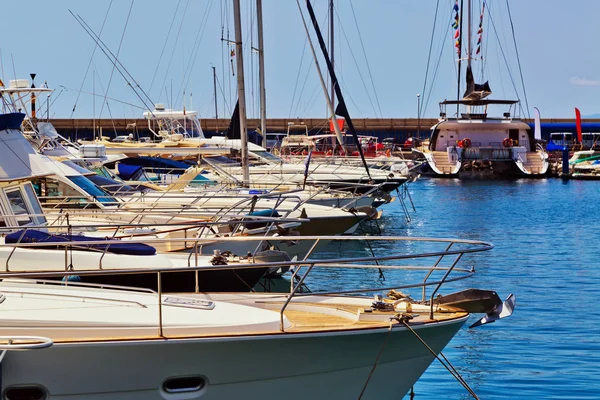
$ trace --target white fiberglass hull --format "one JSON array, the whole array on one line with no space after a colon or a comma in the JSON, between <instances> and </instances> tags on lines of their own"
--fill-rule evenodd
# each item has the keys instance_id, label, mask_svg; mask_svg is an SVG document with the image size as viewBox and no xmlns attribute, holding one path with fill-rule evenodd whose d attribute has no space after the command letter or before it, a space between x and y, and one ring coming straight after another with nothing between
<instances>
[{"instance_id":1,"label":"white fiberglass hull","mask_svg":"<svg viewBox=\"0 0 600 400\"><path fill-rule=\"evenodd\" d=\"M354 399L359 397L380 352L381 356L362 399L401 399L435 358L407 328L396 326L390 333L387 328L371 329L360 332L331 332L220 338L119 341L102 341L90 343L56 343L48 349L8 353L2 363L2 390L20 385L40 385L47 393L47 399L196 399L287 399ZM441 351L467 319L461 318L456 320L414 328L425 341L437 352ZM201 378L205 387L186 393L167 393L163 390L165 381L181 377Z\"/></svg>"}]
</instances>

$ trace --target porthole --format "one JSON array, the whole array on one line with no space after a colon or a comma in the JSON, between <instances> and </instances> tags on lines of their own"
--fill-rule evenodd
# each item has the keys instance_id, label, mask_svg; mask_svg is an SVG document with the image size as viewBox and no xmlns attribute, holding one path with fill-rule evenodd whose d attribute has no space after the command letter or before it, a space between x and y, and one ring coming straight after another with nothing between
<instances>
[{"instance_id":1,"label":"porthole","mask_svg":"<svg viewBox=\"0 0 600 400\"><path fill-rule=\"evenodd\" d=\"M199 376L192 376L188 377L183 377L171 378L165 381L162 386L163 391L168 394L174 394L187 393L198 392L202 390L206 385L206 378Z\"/></svg>"},{"instance_id":2,"label":"porthole","mask_svg":"<svg viewBox=\"0 0 600 400\"><path fill-rule=\"evenodd\" d=\"M47 396L45 389L39 386L22 386L16 387L7 388L4 392L3 400L46 400Z\"/></svg>"}]
</instances>

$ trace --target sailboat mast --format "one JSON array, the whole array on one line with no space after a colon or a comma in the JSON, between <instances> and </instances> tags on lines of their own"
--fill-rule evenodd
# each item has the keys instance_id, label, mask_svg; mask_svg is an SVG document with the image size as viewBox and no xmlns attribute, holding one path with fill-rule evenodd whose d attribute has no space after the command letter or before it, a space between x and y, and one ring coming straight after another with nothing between
<instances>
[{"instance_id":1,"label":"sailboat mast","mask_svg":"<svg viewBox=\"0 0 600 400\"><path fill-rule=\"evenodd\" d=\"M314 61L326 101L327 105L333 124L334 129L338 142L342 148L345 155L347 152L339 125L337 124L335 110L332 102L328 94L327 90L327 86L320 67L318 60L310 35L299 1L300 0L296 0L298 7L303 23L307 37L307 40L313 56Z\"/></svg>"},{"instance_id":2,"label":"sailboat mast","mask_svg":"<svg viewBox=\"0 0 600 400\"><path fill-rule=\"evenodd\" d=\"M334 48L334 0L330 0L329 3L330 36L330 58L332 66L335 66L334 59L334 53L335 55ZM332 81L331 90L331 102L335 110L335 90Z\"/></svg>"},{"instance_id":3,"label":"sailboat mast","mask_svg":"<svg viewBox=\"0 0 600 400\"><path fill-rule=\"evenodd\" d=\"M243 174L243 186L249 186L248 151L248 141L246 123L246 113L245 96L244 77L243 56L242 37L240 11L240 0L233 0L235 37L236 47L237 87L239 106L240 133L241 141L241 158Z\"/></svg>"},{"instance_id":4,"label":"sailboat mast","mask_svg":"<svg viewBox=\"0 0 600 400\"><path fill-rule=\"evenodd\" d=\"M467 17L468 18L467 23L468 30L467 35L467 64L470 69L471 65L471 58L472 52L471 48L472 40L472 0L468 0L468 4Z\"/></svg>"},{"instance_id":5,"label":"sailboat mast","mask_svg":"<svg viewBox=\"0 0 600 400\"><path fill-rule=\"evenodd\" d=\"M457 86L457 100L460 100L461 84L461 73L462 51L462 45L463 23L463 0L461 0L460 6L459 27L459 39L458 62ZM456 114L458 118L459 110L459 104L457 104Z\"/></svg>"},{"instance_id":6,"label":"sailboat mast","mask_svg":"<svg viewBox=\"0 0 600 400\"><path fill-rule=\"evenodd\" d=\"M212 66L213 72L213 79L214 95L215 99L214 103L215 109L215 117L216 131L215 131L218 135L218 107L217 98L218 100L217 94L217 90L216 71L216 67Z\"/></svg>"},{"instance_id":7,"label":"sailboat mast","mask_svg":"<svg viewBox=\"0 0 600 400\"><path fill-rule=\"evenodd\" d=\"M262 136L262 145L265 149L267 147L266 112L266 97L265 82L264 59L263 29L262 4L262 0L256 0L257 16L258 44L259 70L260 100L260 120L261 118L260 128Z\"/></svg>"}]
</instances>

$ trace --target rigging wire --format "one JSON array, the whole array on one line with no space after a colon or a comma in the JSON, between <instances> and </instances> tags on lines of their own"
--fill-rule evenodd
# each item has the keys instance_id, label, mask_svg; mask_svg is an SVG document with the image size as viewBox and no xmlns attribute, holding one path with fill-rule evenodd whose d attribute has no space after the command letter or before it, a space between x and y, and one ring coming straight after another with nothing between
<instances>
[{"instance_id":1,"label":"rigging wire","mask_svg":"<svg viewBox=\"0 0 600 400\"><path fill-rule=\"evenodd\" d=\"M304 60L306 50L307 42L307 38L305 38L304 44L301 57L300 62L297 73L293 93L292 99L290 104L290 108L287 116L291 118L292 114L292 110L294 106L294 103L297 89L301 71Z\"/></svg>"},{"instance_id":2,"label":"rigging wire","mask_svg":"<svg viewBox=\"0 0 600 400\"><path fill-rule=\"evenodd\" d=\"M308 115L309 107L314 105L317 101L317 97L320 89L322 94L322 89L319 83L317 81L314 86L310 96L309 96L307 101L305 102L304 107L301 114L299 115Z\"/></svg>"},{"instance_id":3,"label":"rigging wire","mask_svg":"<svg viewBox=\"0 0 600 400\"><path fill-rule=\"evenodd\" d=\"M145 97L148 101L152 102L150 98L131 74L109 48L91 28L79 14L76 16L69 10L72 15L94 41L100 44L100 48L112 64L118 64L117 70L140 99L146 105L141 95L135 90L139 90ZM135 89L133 86L129 80L131 80L135 85Z\"/></svg>"},{"instance_id":4,"label":"rigging wire","mask_svg":"<svg viewBox=\"0 0 600 400\"><path fill-rule=\"evenodd\" d=\"M294 90L294 94L291 106L290 107L289 117L291 118L295 115L297 117L298 108L300 107L301 103L302 95L306 86L310 72L315 61L311 58L307 68L303 83L302 88L296 100L295 107L294 106L294 102L295 94L297 90L297 83L296 84ZM304 58L308 41L308 37L305 37L305 40L301 60L301 64L298 70L297 78L297 82L301 72L302 65ZM321 21L321 23L325 23L328 19L329 13L326 13L324 17ZM328 110L326 115L330 115ZM293 107L293 112L291 111Z\"/></svg>"},{"instance_id":5,"label":"rigging wire","mask_svg":"<svg viewBox=\"0 0 600 400\"><path fill-rule=\"evenodd\" d=\"M434 18L429 48L427 62L426 66L425 77L422 90L423 96L425 96L430 64L433 45L437 23L438 13L440 0L437 0ZM420 105L419 112L420 116L425 102L425 97L424 98Z\"/></svg>"},{"instance_id":6,"label":"rigging wire","mask_svg":"<svg viewBox=\"0 0 600 400\"><path fill-rule=\"evenodd\" d=\"M145 108L136 104L128 102L111 97L107 97L109 100L126 105L137 108L141 110L145 110ZM81 90L80 93L94 96L98 97L102 97L104 96L100 94L96 94L92 92ZM62 88L62 90L73 91L77 91L79 90L75 88L65 87L64 85L60 85L58 86ZM54 98L53 100L50 104L50 108L51 107L55 100Z\"/></svg>"},{"instance_id":7,"label":"rigging wire","mask_svg":"<svg viewBox=\"0 0 600 400\"><path fill-rule=\"evenodd\" d=\"M84 85L92 63L93 58L98 47L97 42L93 50L89 60L88 65L77 96L69 119L72 119L80 96L81 91ZM106 12L100 29L99 34L101 36L107 20L113 1L111 0L108 7Z\"/></svg>"},{"instance_id":8,"label":"rigging wire","mask_svg":"<svg viewBox=\"0 0 600 400\"><path fill-rule=\"evenodd\" d=\"M525 115L522 104L521 106L519 92L517 88L505 53L500 40L492 15L491 10L488 9L488 13L490 21L494 30L494 32L498 41L502 56L508 71L509 76L517 97L517 100L519 100L519 107Z\"/></svg>"},{"instance_id":9,"label":"rigging wire","mask_svg":"<svg viewBox=\"0 0 600 400\"><path fill-rule=\"evenodd\" d=\"M346 93L347 97L356 109L356 113L360 116L358 117L364 117L365 114L362 111L354 100L352 96L349 91L349 88L342 82L340 82L340 86L344 89L344 93Z\"/></svg>"},{"instance_id":10,"label":"rigging wire","mask_svg":"<svg viewBox=\"0 0 600 400\"><path fill-rule=\"evenodd\" d=\"M192 48L191 56L185 69L183 76L181 85L177 93L181 93L181 103L185 102L185 88L189 86L193 71L193 67L197 58L199 52L200 44L204 35L204 33L208 24L208 17L212 8L213 2L214 1L210 0L206 6L200 22Z\"/></svg>"},{"instance_id":11,"label":"rigging wire","mask_svg":"<svg viewBox=\"0 0 600 400\"><path fill-rule=\"evenodd\" d=\"M169 37L170 37L173 26L182 0L178 0L178 2L169 27L167 34L165 38L165 41L159 57L157 65L154 72L148 92L151 93L155 80L157 74L165 51L167 46Z\"/></svg>"},{"instance_id":12,"label":"rigging wire","mask_svg":"<svg viewBox=\"0 0 600 400\"><path fill-rule=\"evenodd\" d=\"M297 117L298 106L299 108L301 98L305 88L311 70L314 63L314 61L311 61L306 72L301 90L298 97L298 101L294 110L294 115L295 113Z\"/></svg>"},{"instance_id":13,"label":"rigging wire","mask_svg":"<svg viewBox=\"0 0 600 400\"><path fill-rule=\"evenodd\" d=\"M115 59L118 59L121 50L125 35L126 31L128 25L135 0L131 0L131 2L125 23L117 51L117 54L115 55ZM114 74L116 68L116 64L114 62L113 65L105 93L104 99L102 103L101 109L99 113L99 118L101 118L104 107L106 103L106 98L111 85Z\"/></svg>"},{"instance_id":14,"label":"rigging wire","mask_svg":"<svg viewBox=\"0 0 600 400\"><path fill-rule=\"evenodd\" d=\"M221 94L223 95L224 105L225 109L230 109L231 106L228 102L227 104L227 100L225 96L224 88L219 80L218 75L216 80L217 84L217 85L220 90Z\"/></svg>"},{"instance_id":15,"label":"rigging wire","mask_svg":"<svg viewBox=\"0 0 600 400\"><path fill-rule=\"evenodd\" d=\"M484 50L485 57L482 56L483 60L482 61L482 77L483 75L483 71L488 69L488 62L489 46L486 44L490 43L489 40L489 34L490 30L486 27L484 31L485 38L484 42L486 43ZM489 5L484 2L485 6L489 9Z\"/></svg>"},{"instance_id":16,"label":"rigging wire","mask_svg":"<svg viewBox=\"0 0 600 400\"><path fill-rule=\"evenodd\" d=\"M368 59L362 37L357 20L352 0L350 0L351 9L358 34L366 64L371 84L378 108L381 119L383 116L378 96L373 79L373 76Z\"/></svg>"},{"instance_id":17,"label":"rigging wire","mask_svg":"<svg viewBox=\"0 0 600 400\"><path fill-rule=\"evenodd\" d=\"M432 79L431 84L428 91L426 96L424 95L423 101L424 105L422 110L421 115L425 115L429 106L431 99L431 95L437 79L438 75L439 69L445 48L442 38L441 42L440 51L434 71ZM441 37L447 37L450 30L451 24L449 23L453 17L453 13L454 12L450 11L449 17L447 25L446 30ZM455 75L457 74L456 67L453 57L454 57L451 51L452 63L455 69Z\"/></svg>"},{"instance_id":18,"label":"rigging wire","mask_svg":"<svg viewBox=\"0 0 600 400\"><path fill-rule=\"evenodd\" d=\"M307 81L311 70L315 60L311 58L310 63L308 66L300 93L298 96L297 101L293 113L292 112L292 108L294 104L293 101L290 110L290 119L295 115L297 118L298 107L300 107L302 96L306 87ZM308 42L308 38L306 36L305 39L301 62L304 60L305 53ZM328 14L326 14L325 18L321 19L323 24L327 19ZM298 71L298 76L301 71L301 66ZM294 90L294 95L295 97L296 88ZM307 105L307 102L303 103Z\"/></svg>"},{"instance_id":19,"label":"rigging wire","mask_svg":"<svg viewBox=\"0 0 600 400\"><path fill-rule=\"evenodd\" d=\"M181 19L177 33L175 38L175 42L173 43L171 55L168 62L163 81L161 87L166 87L166 83L169 72L174 56L183 25L183 24L189 4L190 0L187 0L182 14ZM162 90L159 94L158 98L160 98L162 94ZM171 101L173 100L171 95Z\"/></svg>"},{"instance_id":20,"label":"rigging wire","mask_svg":"<svg viewBox=\"0 0 600 400\"><path fill-rule=\"evenodd\" d=\"M513 21L508 0L506 0L506 4L508 12L509 18L515 50L516 54L517 62L519 70L521 82L526 105L527 114L529 119L531 119L528 102L527 94L525 88L524 79L520 61L516 38Z\"/></svg>"},{"instance_id":21,"label":"rigging wire","mask_svg":"<svg viewBox=\"0 0 600 400\"><path fill-rule=\"evenodd\" d=\"M361 81L365 90L368 99L370 103L375 115L377 116L377 111L374 104L372 99L361 71L354 53L351 46L344 28L342 24L336 9L335 8L335 13L342 31L345 40L348 46L351 55L358 72ZM347 94L348 92L346 89L345 91Z\"/></svg>"},{"instance_id":22,"label":"rigging wire","mask_svg":"<svg viewBox=\"0 0 600 400\"><path fill-rule=\"evenodd\" d=\"M117 135L116 125L115 125L113 116L109 105L107 101L108 89L108 88L105 90L101 80L99 76L98 78L98 82L102 91L103 93L104 91L104 96L99 96L103 98L102 102L103 106L106 103L113 129L116 135ZM97 65L96 67L95 62L93 62L94 70L98 70ZM102 110L101 108L101 111L98 118L100 118ZM96 75L96 73L94 76L95 80Z\"/></svg>"},{"instance_id":23,"label":"rigging wire","mask_svg":"<svg viewBox=\"0 0 600 400\"><path fill-rule=\"evenodd\" d=\"M499 64L498 67L498 72L500 77L499 82L500 80L501 90L502 95L505 99L507 97L506 94L506 89L504 86L504 78L502 73L502 69ZM497 46L496 49L496 59L500 60L501 56L499 52L499 48Z\"/></svg>"},{"instance_id":24,"label":"rigging wire","mask_svg":"<svg viewBox=\"0 0 600 400\"><path fill-rule=\"evenodd\" d=\"M230 55L233 50L232 42L230 39L230 21L229 0L221 0L222 4L225 4L223 15L225 24L227 28L226 33L226 37L221 36L222 46L224 42L227 46L227 52L228 62L223 63L223 78L224 80L226 75L228 79L223 83L227 83L227 91L229 98L229 103L231 108L227 111L230 115L233 111L232 92L232 85L231 81L234 73L233 70L233 63L232 58ZM229 66L230 62L232 67L232 73L227 72L225 75L225 70L229 71ZM222 34L223 32L223 21L222 23ZM227 103L224 97L224 104ZM228 65L225 67L226 63Z\"/></svg>"},{"instance_id":25,"label":"rigging wire","mask_svg":"<svg viewBox=\"0 0 600 400\"><path fill-rule=\"evenodd\" d=\"M130 86L142 103L149 109L146 100L152 102L147 94L124 66L114 55L106 45L90 27L80 15L75 15L70 9L69 11L71 14L93 40L98 44L100 49L107 57L111 63L118 64L117 70L124 79L128 86ZM130 79L135 84L135 88L130 81ZM137 92L138 90L142 93L141 94Z\"/></svg>"}]
</instances>

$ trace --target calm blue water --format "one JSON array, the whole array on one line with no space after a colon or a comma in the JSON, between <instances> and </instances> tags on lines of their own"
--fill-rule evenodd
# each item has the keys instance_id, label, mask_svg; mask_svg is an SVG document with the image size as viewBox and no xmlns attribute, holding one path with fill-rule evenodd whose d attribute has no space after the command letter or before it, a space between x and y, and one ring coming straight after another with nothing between
<instances>
[{"instance_id":1,"label":"calm blue water","mask_svg":"<svg viewBox=\"0 0 600 400\"><path fill-rule=\"evenodd\" d=\"M503 299L511 292L517 297L517 307L512 317L489 325L470 330L466 327L478 318L473 317L443 351L481 399L595 399L600 398L600 308L596 301L600 288L600 231L597 221L600 210L600 182L564 182L560 179L505 181L470 181L422 179L411 185L410 191L417 208L409 224L404 221L399 202L384 206L384 218L379 222L385 235L456 237L488 241L496 245L493 250L471 257L477 271L473 278L461 282L462 286L496 290ZM416 399L467 399L471 397L438 362L434 362L415 387ZM335 286L356 286L377 280L372 271L359 271L333 276ZM420 292L409 291L414 297Z\"/></svg>"}]
</instances>

